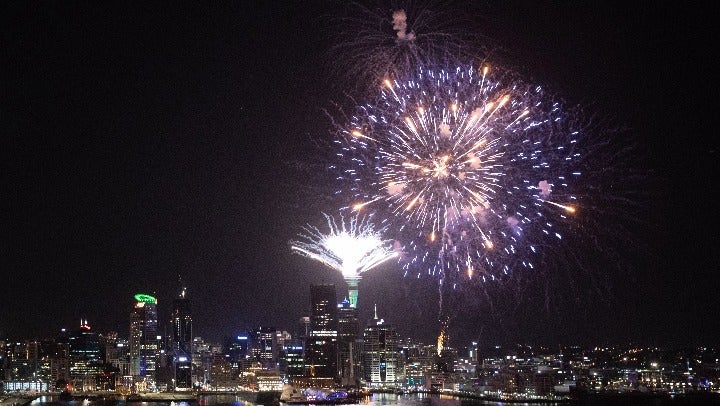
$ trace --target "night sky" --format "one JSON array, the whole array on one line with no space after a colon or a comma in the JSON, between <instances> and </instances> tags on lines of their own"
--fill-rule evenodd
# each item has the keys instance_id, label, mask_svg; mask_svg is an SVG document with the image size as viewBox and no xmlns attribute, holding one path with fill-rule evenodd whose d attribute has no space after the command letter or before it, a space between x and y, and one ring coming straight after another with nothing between
<instances>
[{"instance_id":1,"label":"night sky","mask_svg":"<svg viewBox=\"0 0 720 406\"><path fill-rule=\"evenodd\" d=\"M100 332L114 330L126 336L135 292L156 294L162 321L169 319L171 301L183 280L192 301L195 335L214 341L254 326L273 327L294 333L297 320L309 312L309 284L336 283L340 297L345 285L338 273L290 252L288 244L306 223L321 224L321 211L334 212L338 206L327 193L335 189L326 166L334 152L323 147L332 140L330 119L324 113L356 86L328 73L333 63L327 51L334 41L331 18L343 1L130 3L60 2L15 2L2 5L2 183L2 234L0 298L0 338L52 337L60 328L75 328L83 318ZM695 6L639 2L621 7L607 2L472 2L470 19L507 52L522 71L589 113L614 143L633 145L632 183L610 170L615 183L639 189L629 197L633 211L606 219L591 211L602 244L619 247L594 268L574 271L571 266L519 294L510 287L467 287L447 302L457 310L450 335L457 347L475 338L485 343L589 344L628 343L671 345L720 343L720 267L717 226L717 89L712 12ZM363 321L372 318L372 306L403 335L431 342L438 335L436 280L405 280L397 267L387 266L365 275L360 286L359 308ZM626 215L636 222L616 221Z\"/></svg>"}]
</instances>

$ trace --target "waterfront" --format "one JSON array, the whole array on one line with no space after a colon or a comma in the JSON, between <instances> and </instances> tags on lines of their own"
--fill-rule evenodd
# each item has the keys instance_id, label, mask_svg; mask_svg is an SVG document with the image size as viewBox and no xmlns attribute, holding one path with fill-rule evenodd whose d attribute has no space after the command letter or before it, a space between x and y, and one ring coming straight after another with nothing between
<instances>
[{"instance_id":1,"label":"waterfront","mask_svg":"<svg viewBox=\"0 0 720 406\"><path fill-rule=\"evenodd\" d=\"M560 402L502 402L491 400L470 399L447 396L424 394L408 394L376 393L360 400L358 404L364 406L478 406L493 405L498 406L509 405L545 405L549 406L572 405L636 405L659 406L694 405L720 405L719 397L678 397L674 398L662 397L599 397L587 398L582 401ZM261 406L248 400L246 396L234 394L205 394L193 400L169 401L131 401L102 398L62 401L56 396L42 396L28 403L2 403L6 404L38 406L191 406ZM279 406L286 406L283 402Z\"/></svg>"},{"instance_id":2,"label":"waterfront","mask_svg":"<svg viewBox=\"0 0 720 406\"><path fill-rule=\"evenodd\" d=\"M245 396L233 394L208 394L199 396L196 400L162 401L131 401L106 398L78 399L70 401L64 401L55 396L42 396L26 404L32 406L111 406L118 405L137 406L141 405L148 406L258 406L262 405L254 403ZM449 396L445 396L425 394L408 394L376 393L359 400L358 404L364 406L384 406L388 405L399 406L471 406L494 405L518 405L524 403L505 403L496 401L469 399L461 399ZM546 403L542 405L566 405L568 402ZM279 406L285 406L281 402Z\"/></svg>"}]
</instances>

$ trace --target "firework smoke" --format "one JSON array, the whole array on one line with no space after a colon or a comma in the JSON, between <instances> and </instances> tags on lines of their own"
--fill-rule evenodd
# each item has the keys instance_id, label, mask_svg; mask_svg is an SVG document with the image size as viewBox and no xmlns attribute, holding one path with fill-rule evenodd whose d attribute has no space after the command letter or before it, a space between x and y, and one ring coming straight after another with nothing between
<instances>
[{"instance_id":1,"label":"firework smoke","mask_svg":"<svg viewBox=\"0 0 720 406\"><path fill-rule=\"evenodd\" d=\"M388 75L396 76L411 73L420 65L469 63L480 59L485 53L482 46L489 44L489 40L481 35L477 20L469 18L468 8L475 6L467 3L459 4L441 1L416 2L410 1L389 2L380 0L375 2L348 2L336 15L335 19L326 23L330 34L337 40L328 53L331 67L345 85L349 82L354 83L364 91L369 89L365 87Z\"/></svg>"}]
</instances>

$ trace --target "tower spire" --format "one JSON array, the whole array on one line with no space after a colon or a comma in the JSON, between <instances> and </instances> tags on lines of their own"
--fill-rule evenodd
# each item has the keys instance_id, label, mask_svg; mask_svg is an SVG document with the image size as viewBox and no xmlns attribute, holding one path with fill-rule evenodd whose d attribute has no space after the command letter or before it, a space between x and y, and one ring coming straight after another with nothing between
<instances>
[{"instance_id":1,"label":"tower spire","mask_svg":"<svg viewBox=\"0 0 720 406\"><path fill-rule=\"evenodd\" d=\"M183 299L184 299L187 293L187 288L183 281L182 275L178 273L178 286L179 284L178 298Z\"/></svg>"}]
</instances>

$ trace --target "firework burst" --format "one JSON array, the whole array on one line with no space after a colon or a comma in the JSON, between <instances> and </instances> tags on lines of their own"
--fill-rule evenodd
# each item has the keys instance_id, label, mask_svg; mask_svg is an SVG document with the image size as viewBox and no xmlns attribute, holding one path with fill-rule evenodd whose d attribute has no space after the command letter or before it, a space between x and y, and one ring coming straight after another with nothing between
<instances>
[{"instance_id":1,"label":"firework burst","mask_svg":"<svg viewBox=\"0 0 720 406\"><path fill-rule=\"evenodd\" d=\"M371 207L385 212L401 230L408 230L412 235L407 246L406 269L440 276L445 282L449 269L467 279L494 279L507 275L517 264L530 269L535 267L532 258L547 238L563 239L559 226L575 213L576 198L572 191L573 180L581 174L573 169L573 162L579 158L576 146L580 133L566 127L565 114L560 104L549 98L541 87L525 85L508 74L492 76L486 66L478 71L472 68L445 70L419 69L417 74L405 79L385 80L378 98L373 102L360 105L340 131L341 182L354 201L352 209L358 212Z\"/></svg>"},{"instance_id":2,"label":"firework burst","mask_svg":"<svg viewBox=\"0 0 720 406\"><path fill-rule=\"evenodd\" d=\"M393 258L397 257L397 253L393 250L392 241L383 239L382 234L386 229L377 229L366 217L352 216L347 223L342 217L339 223L332 216L325 214L328 228L327 232L323 232L318 227L308 225L304 229L304 233L299 236L300 240L291 241L291 249L295 252L316 260L333 269L341 272L350 289L350 300L351 306L356 307L357 301L357 289L361 274L374 268Z\"/></svg>"}]
</instances>

